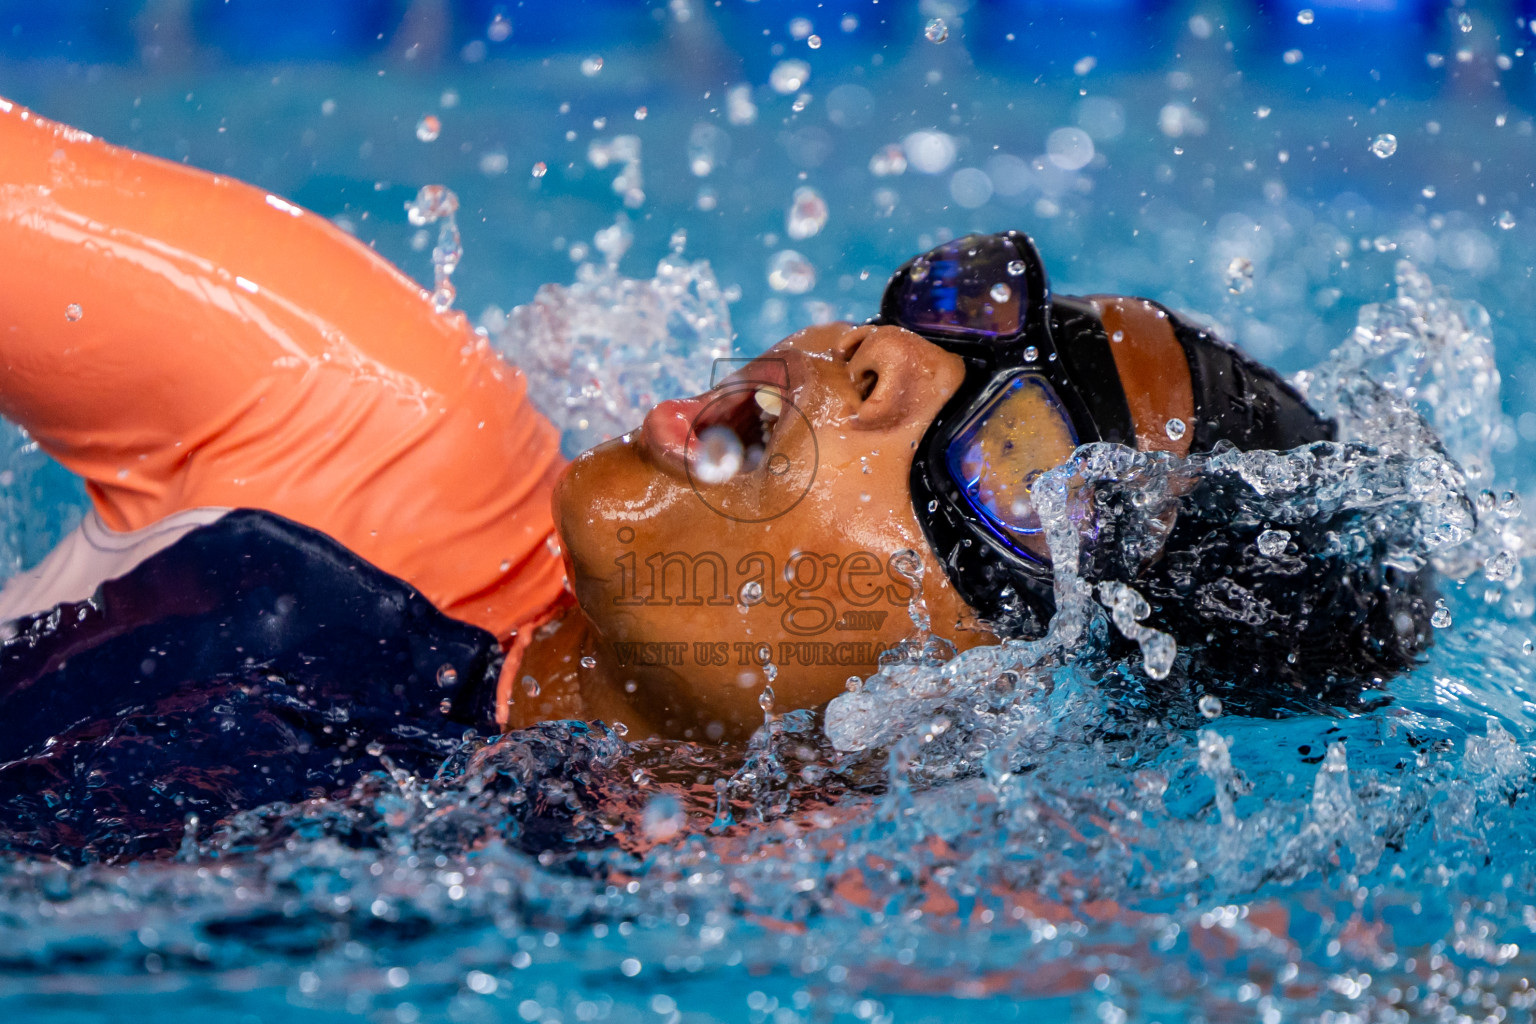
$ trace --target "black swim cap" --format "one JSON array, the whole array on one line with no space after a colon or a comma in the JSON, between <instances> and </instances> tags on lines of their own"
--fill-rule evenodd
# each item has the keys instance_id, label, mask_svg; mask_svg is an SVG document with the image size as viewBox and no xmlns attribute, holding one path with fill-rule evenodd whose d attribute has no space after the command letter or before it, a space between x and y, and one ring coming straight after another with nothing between
<instances>
[{"instance_id":1,"label":"black swim cap","mask_svg":"<svg viewBox=\"0 0 1536 1024\"><path fill-rule=\"evenodd\" d=\"M1272 370L1211 333L1183 322L1176 314L1167 313L1188 362L1194 396L1195 416L1191 453L1211 451L1219 441L1226 441L1243 450L1289 450L1312 442L1336 439L1336 425L1311 409L1297 391Z\"/></svg>"}]
</instances>

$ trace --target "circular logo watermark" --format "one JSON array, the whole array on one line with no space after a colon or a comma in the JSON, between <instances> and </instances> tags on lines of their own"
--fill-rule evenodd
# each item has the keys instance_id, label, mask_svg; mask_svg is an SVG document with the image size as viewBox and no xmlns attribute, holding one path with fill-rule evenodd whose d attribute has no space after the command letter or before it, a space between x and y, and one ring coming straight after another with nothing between
<instances>
[{"instance_id":1,"label":"circular logo watermark","mask_svg":"<svg viewBox=\"0 0 1536 1024\"><path fill-rule=\"evenodd\" d=\"M710 401L701 409L690 425L684 449L689 484L702 503L718 515L741 523L760 523L776 519L794 508L810 490L819 464L819 450L810 418L788 399L786 381L732 378L719 385ZM720 458L709 432L732 428L724 426L747 416L760 415L759 392L767 391L777 412L776 421L763 431L763 447L755 452L753 444L744 445L733 434L725 459Z\"/></svg>"}]
</instances>

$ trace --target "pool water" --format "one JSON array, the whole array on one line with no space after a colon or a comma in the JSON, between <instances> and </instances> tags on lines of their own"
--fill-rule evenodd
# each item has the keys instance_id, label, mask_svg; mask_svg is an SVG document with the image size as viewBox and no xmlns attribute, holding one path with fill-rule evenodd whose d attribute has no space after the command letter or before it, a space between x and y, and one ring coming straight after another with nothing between
<instances>
[{"instance_id":1,"label":"pool water","mask_svg":"<svg viewBox=\"0 0 1536 1024\"><path fill-rule=\"evenodd\" d=\"M386 756L349 794L253 811L187 838L173 858L79 867L21 855L0 860L0 1012L5 1019L486 1021L1521 1020L1532 1017L1536 918L1531 755L1536 752L1536 593L1524 572L1530 532L1517 501L1536 451L1529 300L1536 257L1531 32L1518 5L1199 5L957 3L673 3L577 6L584 32L512 5L505 39L491 5L416 4L404 30L345 20L294 40L193 4L183 31L95 28L64 46L4 49L0 94L112 140L251 181L326 215L429 284L439 224L413 224L404 209L426 184L453 190L463 251L454 300L521 364L573 450L633 426L651 400L707 387L719 352L753 353L812 321L869 316L894 265L965 231L1020 227L1037 239L1058 292L1141 294L1198 314L1249 350L1328 397L1328 367L1369 367L1437 426L1483 499L1475 537L1435 541L1447 510L1416 490L1423 549L1445 567L1434 649L1370 711L1257 720L1197 702L1165 720L1126 712L1119 696L1151 655L1062 657L1061 644L951 662L931 647L848 695L824 718L773 706L746 748L630 742L601 728L556 723L499 740L469 736L436 772L411 773ZM6 571L35 562L78 516L84 496L66 474L12 437L0 483ZM1107 607L1085 598L1076 627L1090 652L1111 634ZM1370 464L1379 495L1343 494L1362 508L1419 485ZM1323 485L1276 489L1272 515ZM1105 470L1112 482L1166 471L1142 463Z\"/></svg>"}]
</instances>

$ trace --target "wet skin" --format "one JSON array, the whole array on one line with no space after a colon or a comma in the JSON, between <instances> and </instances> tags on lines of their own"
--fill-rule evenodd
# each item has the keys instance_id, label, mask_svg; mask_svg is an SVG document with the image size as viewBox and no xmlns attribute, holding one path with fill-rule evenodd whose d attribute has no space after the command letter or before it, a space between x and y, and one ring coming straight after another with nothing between
<instances>
[{"instance_id":1,"label":"wet skin","mask_svg":"<svg viewBox=\"0 0 1536 1024\"><path fill-rule=\"evenodd\" d=\"M847 677L875 671L877 652L915 633L908 605L916 578L935 634L964 649L995 641L955 592L925 539L912 505L908 479L912 456L931 421L964 379L963 360L902 328L828 324L790 336L709 394L656 406L639 430L586 451L568 466L555 491L555 517L578 607L539 632L505 697L509 728L555 717L584 717L624 723L630 732L706 739L741 738L763 722L762 695L771 682L776 710L821 705L845 690ZM741 469L727 479L700 456L712 427L734 433L748 453Z\"/></svg>"}]
</instances>

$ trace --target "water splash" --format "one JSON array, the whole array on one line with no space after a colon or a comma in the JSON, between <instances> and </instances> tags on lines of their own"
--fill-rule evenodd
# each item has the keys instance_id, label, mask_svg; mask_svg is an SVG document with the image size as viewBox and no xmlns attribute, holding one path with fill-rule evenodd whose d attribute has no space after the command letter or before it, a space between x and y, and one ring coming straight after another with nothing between
<instances>
[{"instance_id":1,"label":"water splash","mask_svg":"<svg viewBox=\"0 0 1536 1024\"><path fill-rule=\"evenodd\" d=\"M643 205L645 200L643 168L641 159L642 145L640 137L631 133L608 139L593 140L588 148L588 161L594 168L603 169L617 163L621 169L612 182L612 189L622 200L627 208L636 209Z\"/></svg>"},{"instance_id":2,"label":"water splash","mask_svg":"<svg viewBox=\"0 0 1536 1024\"><path fill-rule=\"evenodd\" d=\"M826 712L826 734L837 749L855 751L885 745L921 729L937 714L950 718L957 738L983 734L999 751L1018 745L1005 728L1039 730L1052 715L1048 706L1064 671L1103 635L1098 607L1082 574L1095 534L1111 530L1117 538L1115 561L1128 580L1161 551L1171 527L1203 482L1237 486L1242 495L1234 514L1255 522L1255 545L1266 559L1284 560L1293 535L1329 523L1329 546L1364 557L1389 537L1383 559L1410 572L1431 566L1448 575L1466 575L1493 562L1493 577L1513 576L1528 545L1523 528L1475 512L1470 489L1484 475L1504 425L1498 402L1499 381L1484 313L1476 305L1454 302L1405 261L1398 266L1398 296L1393 302L1362 309L1359 327L1324 363L1298 380L1312 403L1339 423L1340 441L1314 444L1289 452L1239 451L1229 446L1187 458L1102 444L1085 445L1064 465L1041 476L1031 492L1045 528L1055 574L1056 614L1042 638L973 649L951 659L907 658L883 666L856 691L837 696ZM1155 681L1168 677L1177 647L1169 634L1142 624L1152 607L1134 588L1113 578L1098 585L1098 596L1118 631L1141 647L1144 672ZM1227 582L1226 589L1197 591L1200 601L1225 601L1227 615L1262 631L1269 616L1261 598ZM988 702L992 686L1006 673L1011 704L1003 710ZM1085 495L1095 490L1096 522L1084 526ZM932 760L954 755L952 743ZM1020 678L1030 683L1014 697Z\"/></svg>"},{"instance_id":3,"label":"water splash","mask_svg":"<svg viewBox=\"0 0 1536 1024\"><path fill-rule=\"evenodd\" d=\"M1144 671L1153 679L1165 679L1172 669L1178 646L1172 636L1141 623L1151 613L1151 607L1143 596L1124 583L1112 581L1098 584L1098 600L1111 612L1112 621L1121 634L1139 645L1142 651Z\"/></svg>"},{"instance_id":4,"label":"water splash","mask_svg":"<svg viewBox=\"0 0 1536 1024\"><path fill-rule=\"evenodd\" d=\"M817 235L826 224L829 214L826 202L814 188L802 187L795 190L790 207L786 216L786 233L790 239L801 240Z\"/></svg>"},{"instance_id":5,"label":"water splash","mask_svg":"<svg viewBox=\"0 0 1536 1024\"><path fill-rule=\"evenodd\" d=\"M657 263L655 277L636 280L621 275L617 267L632 238L626 220L598 233L596 248L605 255L604 263L579 265L572 285L544 285L530 303L505 314L492 308L480 321L498 348L528 376L532 398L562 432L562 447L569 455L635 428L653 405L664 399L708 390L714 359L730 355L733 335L729 310L730 294L718 284L708 262L686 260L679 246Z\"/></svg>"},{"instance_id":6,"label":"water splash","mask_svg":"<svg viewBox=\"0 0 1536 1024\"><path fill-rule=\"evenodd\" d=\"M442 185L428 185L422 187L415 198L405 205L409 222L419 228L435 222L439 222L438 239L432 251L434 285L431 300L435 310L440 313L445 312L452 306L457 294L451 278L462 258L463 250L456 218L458 199L454 192Z\"/></svg>"},{"instance_id":7,"label":"water splash","mask_svg":"<svg viewBox=\"0 0 1536 1024\"><path fill-rule=\"evenodd\" d=\"M0 940L7 952L6 993L33 999L67 978L74 992L108 994L172 970L183 993L262 992L291 1014L367 1014L394 1020L503 1015L586 1020L617 985L648 984L649 1013L724 1015L721 991L763 1017L804 1004L841 1023L887 1018L911 991L1029 1000L1048 988L1083 1017L1151 1017L1173 999L1208 1016L1432 1018L1454 1001L1516 1009L1531 1004L1527 921L1536 920L1535 831L1527 809L1534 744L1516 665L1528 629L1459 613L1425 669L1394 683L1392 706L1367 714L1258 721L1230 711L1188 724L1116 698L1114 683L1142 671L1135 654L1112 654L1113 618L1097 600L1079 501L1085 490L1146 492L1147 503L1119 510L1130 547L1155 542L1163 513L1201 480L1240 481L1255 525L1253 556L1285 561L1308 521L1345 509L1399 531L1404 565L1465 564L1467 551L1507 543L1523 522L1518 495L1480 497L1458 460L1491 444L1498 416L1472 401L1457 438L1438 445L1406 382L1439 360L1440 401L1458 402L1485 340L1471 311L1406 289L1345 346L1422 355L1364 359L1354 374L1325 363L1307 384L1340 420L1342 441L1286 453L1219 452L1190 461L1092 445L1033 490L1055 563L1058 612L1043 638L958 653L935 639L915 581L912 641L823 717L765 706L763 726L745 747L721 750L684 743L633 743L605 728L557 722L502 737L457 739L435 773L411 774L378 745L379 767L346 792L252 810L212 830L191 821L174 862L70 870L39 861L0 861ZM619 276L627 234L616 230L605 250L611 257L491 326L568 430L586 413L622 420L643 411L638 376L729 342L726 304L706 266L672 254L650 281ZM617 376L611 411L579 384L611 368ZM1488 689L1474 696L1457 684L1454 665L1477 664ZM1108 596L1140 625L1131 595L1111 587ZM1391 415L1400 429L1371 433L1376 415ZM1292 535L1261 553L1263 531Z\"/></svg>"}]
</instances>

